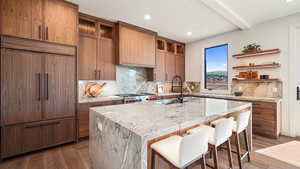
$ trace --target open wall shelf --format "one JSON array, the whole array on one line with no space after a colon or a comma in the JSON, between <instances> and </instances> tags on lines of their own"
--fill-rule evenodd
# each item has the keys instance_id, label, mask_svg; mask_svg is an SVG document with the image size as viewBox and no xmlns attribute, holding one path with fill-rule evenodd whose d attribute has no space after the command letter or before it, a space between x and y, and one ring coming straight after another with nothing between
<instances>
[{"instance_id":1,"label":"open wall shelf","mask_svg":"<svg viewBox=\"0 0 300 169\"><path fill-rule=\"evenodd\" d=\"M270 50L265 50L251 53L239 54L233 55L233 57L238 58L250 57L259 56L265 55L276 54L280 53L280 49L272 49Z\"/></svg>"},{"instance_id":2,"label":"open wall shelf","mask_svg":"<svg viewBox=\"0 0 300 169\"><path fill-rule=\"evenodd\" d=\"M231 68L234 69L239 69L237 70L242 69L256 69L271 68L276 68L280 67L280 64L279 63L276 63L272 64L262 64L258 65L246 66L236 66Z\"/></svg>"},{"instance_id":3,"label":"open wall shelf","mask_svg":"<svg viewBox=\"0 0 300 169\"><path fill-rule=\"evenodd\" d=\"M277 82L281 82L280 81L279 79L252 79L254 80L250 79L245 79L243 80L233 80L231 81L240 82L248 82L263 83Z\"/></svg>"}]
</instances>

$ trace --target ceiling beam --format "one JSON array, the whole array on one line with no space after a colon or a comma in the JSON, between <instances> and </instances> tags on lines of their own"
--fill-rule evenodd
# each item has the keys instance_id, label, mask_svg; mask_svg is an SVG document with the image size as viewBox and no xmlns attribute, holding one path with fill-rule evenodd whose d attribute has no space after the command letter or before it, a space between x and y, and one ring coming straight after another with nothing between
<instances>
[{"instance_id":1,"label":"ceiling beam","mask_svg":"<svg viewBox=\"0 0 300 169\"><path fill-rule=\"evenodd\" d=\"M241 17L226 5L220 0L201 0L205 5L212 9L220 15L224 17L227 20L241 29L248 29L251 27L250 24Z\"/></svg>"}]
</instances>

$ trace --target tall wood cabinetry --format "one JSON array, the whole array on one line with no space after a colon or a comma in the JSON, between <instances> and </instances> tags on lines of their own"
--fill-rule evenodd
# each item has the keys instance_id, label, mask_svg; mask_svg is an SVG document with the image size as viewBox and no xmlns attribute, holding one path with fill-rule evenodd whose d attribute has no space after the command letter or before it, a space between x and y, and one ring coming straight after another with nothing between
<instances>
[{"instance_id":1,"label":"tall wood cabinetry","mask_svg":"<svg viewBox=\"0 0 300 169\"><path fill-rule=\"evenodd\" d=\"M174 76L178 75L183 78L184 81L185 77L185 45L181 43L177 42L176 42L162 38L158 38L157 41L156 63L156 67L154 71L155 73L154 80L163 81L171 81Z\"/></svg>"},{"instance_id":2,"label":"tall wood cabinetry","mask_svg":"<svg viewBox=\"0 0 300 169\"><path fill-rule=\"evenodd\" d=\"M117 45L116 43L117 51L117 58L118 64L132 66L141 67L152 68L156 66L156 41L157 33L152 31L141 28L136 26L121 22L117 22Z\"/></svg>"},{"instance_id":3,"label":"tall wood cabinetry","mask_svg":"<svg viewBox=\"0 0 300 169\"><path fill-rule=\"evenodd\" d=\"M68 46L51 43L32 40L21 39L9 36L1 36L1 158L4 158L31 151L47 147L72 141L75 141L76 132L75 127L76 84L76 48L73 46Z\"/></svg>"},{"instance_id":4,"label":"tall wood cabinetry","mask_svg":"<svg viewBox=\"0 0 300 169\"><path fill-rule=\"evenodd\" d=\"M77 44L77 32L78 6L62 0L0 0L0 34L32 39L52 42L64 44L75 45Z\"/></svg>"},{"instance_id":5,"label":"tall wood cabinetry","mask_svg":"<svg viewBox=\"0 0 300 169\"><path fill-rule=\"evenodd\" d=\"M99 19L89 16L82 14L81 13L79 21L79 29L80 33L79 40L79 51L78 72L79 80L116 80L116 70L115 47L115 24L107 21L103 21Z\"/></svg>"}]
</instances>

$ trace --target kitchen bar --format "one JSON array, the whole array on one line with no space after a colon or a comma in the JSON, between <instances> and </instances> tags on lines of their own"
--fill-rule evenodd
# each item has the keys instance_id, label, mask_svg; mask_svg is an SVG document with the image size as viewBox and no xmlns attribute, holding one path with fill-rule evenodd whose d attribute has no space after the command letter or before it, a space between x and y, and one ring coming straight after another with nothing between
<instances>
[{"instance_id":1,"label":"kitchen bar","mask_svg":"<svg viewBox=\"0 0 300 169\"><path fill-rule=\"evenodd\" d=\"M176 133L180 134L185 130L204 123L208 123L213 120L223 117L233 116L237 113L252 109L251 103L247 103L232 101L213 99L189 97L184 99L184 104L178 103L174 100L150 101L128 104L109 106L97 107L90 109L90 142L89 149L93 168L110 169L150 169L149 156L150 151L148 149L150 143L164 136ZM252 135L251 124L249 126L249 133L250 147L252 147Z\"/></svg>"}]
</instances>

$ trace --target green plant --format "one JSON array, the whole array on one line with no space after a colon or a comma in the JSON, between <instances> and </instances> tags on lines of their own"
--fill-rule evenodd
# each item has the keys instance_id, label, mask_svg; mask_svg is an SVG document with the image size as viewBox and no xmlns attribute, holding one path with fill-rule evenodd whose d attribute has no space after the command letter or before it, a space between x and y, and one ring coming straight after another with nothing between
<instances>
[{"instance_id":1,"label":"green plant","mask_svg":"<svg viewBox=\"0 0 300 169\"><path fill-rule=\"evenodd\" d=\"M246 46L245 45L242 52L244 53L247 53L252 52L261 51L261 45L257 45L256 43L252 43Z\"/></svg>"}]
</instances>

